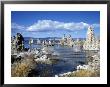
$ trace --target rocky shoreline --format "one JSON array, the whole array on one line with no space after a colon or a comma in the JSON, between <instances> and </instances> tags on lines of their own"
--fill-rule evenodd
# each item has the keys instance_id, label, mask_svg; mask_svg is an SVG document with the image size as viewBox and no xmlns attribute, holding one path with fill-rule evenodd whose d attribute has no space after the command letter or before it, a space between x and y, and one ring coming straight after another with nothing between
<instances>
[{"instance_id":1,"label":"rocky shoreline","mask_svg":"<svg viewBox=\"0 0 110 87\"><path fill-rule=\"evenodd\" d=\"M96 54L91 57L92 59L92 61L88 61L87 65L81 65L77 66L77 70L75 71L65 73L57 75L54 76L57 77L99 77L100 75L100 54L98 51L98 54Z\"/></svg>"},{"instance_id":2,"label":"rocky shoreline","mask_svg":"<svg viewBox=\"0 0 110 87\"><path fill-rule=\"evenodd\" d=\"M34 67L37 66L38 62L40 64L53 64L55 61L55 59L52 59L57 56L58 56L58 52L57 54L54 50L53 52L53 49L50 49L46 47L44 47L44 48L40 50L34 49L33 49L23 52L16 53L12 52L15 54L11 55L11 62L12 64L11 65L12 69L11 67L12 71L11 69L12 73L12 76L16 77L16 76L20 77L18 76L28 76L28 75L30 72L31 71L36 68Z\"/></svg>"},{"instance_id":3,"label":"rocky shoreline","mask_svg":"<svg viewBox=\"0 0 110 87\"><path fill-rule=\"evenodd\" d=\"M31 50L27 51L13 54L11 58L12 58L12 65L11 63L12 69L11 67L12 71L12 74L11 72L12 77L24 77L30 75L32 72L33 74L33 70L35 73L39 73L38 72L34 70L37 66L37 64L54 64L57 59L55 61L54 57L58 56L59 54L52 49L45 47L40 50L36 49L33 49L30 51ZM54 76L57 77L96 77L100 76L100 54L99 52L90 57L87 63L88 64L78 65L76 69L77 70L70 72L69 70L69 72L56 75Z\"/></svg>"}]
</instances>

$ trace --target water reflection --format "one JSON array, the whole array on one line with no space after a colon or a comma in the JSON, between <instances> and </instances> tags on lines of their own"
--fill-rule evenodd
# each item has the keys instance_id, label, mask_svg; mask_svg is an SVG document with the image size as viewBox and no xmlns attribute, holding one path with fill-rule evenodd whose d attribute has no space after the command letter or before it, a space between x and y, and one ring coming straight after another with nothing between
<instances>
[{"instance_id":1,"label":"water reflection","mask_svg":"<svg viewBox=\"0 0 110 87\"><path fill-rule=\"evenodd\" d=\"M54 58L51 59L52 63L50 64L37 64L36 69L36 71L38 71L40 77L51 77L56 75L57 74L66 73L64 72L72 71L76 69L76 66L80 64L81 65L86 63L86 56L85 52L74 52L73 48L71 47L57 45L50 48L54 49L55 53L56 52L60 54Z\"/></svg>"}]
</instances>

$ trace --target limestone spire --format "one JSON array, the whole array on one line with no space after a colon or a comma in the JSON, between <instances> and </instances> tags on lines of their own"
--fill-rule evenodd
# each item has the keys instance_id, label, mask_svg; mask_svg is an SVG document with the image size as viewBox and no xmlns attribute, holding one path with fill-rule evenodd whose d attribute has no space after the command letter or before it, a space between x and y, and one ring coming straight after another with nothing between
<instances>
[{"instance_id":1,"label":"limestone spire","mask_svg":"<svg viewBox=\"0 0 110 87\"><path fill-rule=\"evenodd\" d=\"M89 26L88 28L86 40L88 43L94 43L95 38L94 35L94 31L92 26Z\"/></svg>"},{"instance_id":2,"label":"limestone spire","mask_svg":"<svg viewBox=\"0 0 110 87\"><path fill-rule=\"evenodd\" d=\"M95 39L94 31L92 26L89 26L87 31L87 35L85 43L84 42L83 48L86 50L99 50L96 48L99 48L99 42L96 42L96 37Z\"/></svg>"}]
</instances>

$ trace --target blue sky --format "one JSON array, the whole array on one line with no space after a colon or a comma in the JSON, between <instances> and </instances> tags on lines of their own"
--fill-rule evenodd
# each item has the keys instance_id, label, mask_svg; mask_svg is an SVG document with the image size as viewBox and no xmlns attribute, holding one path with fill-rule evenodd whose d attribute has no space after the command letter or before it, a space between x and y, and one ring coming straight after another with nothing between
<instances>
[{"instance_id":1,"label":"blue sky","mask_svg":"<svg viewBox=\"0 0 110 87\"><path fill-rule=\"evenodd\" d=\"M94 32L96 36L99 36L100 34L100 12L96 11L12 11L11 14L11 24L12 36L17 35L15 34L19 32L25 37L33 37L37 38L48 37L62 37L64 33L65 34L67 35L72 34L70 35L74 38L85 38L86 36L87 29L90 25L94 28Z\"/></svg>"}]
</instances>

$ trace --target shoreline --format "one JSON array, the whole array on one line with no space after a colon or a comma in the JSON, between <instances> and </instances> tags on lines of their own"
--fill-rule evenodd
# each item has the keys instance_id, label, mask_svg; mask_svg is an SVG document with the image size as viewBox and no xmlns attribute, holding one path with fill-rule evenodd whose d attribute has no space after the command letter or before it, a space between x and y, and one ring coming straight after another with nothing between
<instances>
[{"instance_id":1,"label":"shoreline","mask_svg":"<svg viewBox=\"0 0 110 87\"><path fill-rule=\"evenodd\" d=\"M56 64L54 63L58 63L56 62L60 60L58 59L54 60L53 58L52 60L52 54L54 54L54 51L51 50L51 51L45 48L46 49L41 49L37 50L38 49L34 50L36 49L32 50L30 51L32 52L28 51L22 52L18 54L17 54L15 59L17 59L18 63L19 66L19 62L21 59L24 60L28 58L26 57L31 57L29 59L31 60L32 58L35 63L36 64L32 64L34 65L37 67L37 64L47 64L48 65L49 63L50 66ZM78 70L76 70L71 72L69 71L66 73L55 75L55 77L61 77L64 76L62 77L69 76L70 78L71 74L73 74L73 72L77 72L78 74ZM39 77L38 73L40 73L36 71L34 66L33 69L29 68L30 71L27 73L32 77L33 77L32 74L33 73L36 74L37 72L38 77ZM52 52L50 53L48 54L50 55L47 55L48 53L46 52ZM57 55L53 55L56 56L60 54L55 54ZM87 65L88 64L85 65L86 67ZM26 78L28 76L27 74ZM72 76L76 77L75 76L75 75ZM83 66L84 64L81 65ZM40 50L40 52L38 51ZM41 52L41 54L39 53ZM31 64L33 63L29 63ZM31 71L32 73L30 73ZM16 75L15 76L16 78Z\"/></svg>"}]
</instances>

